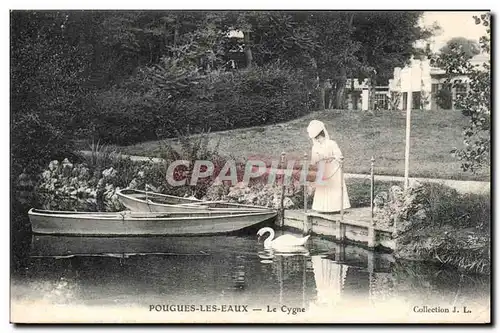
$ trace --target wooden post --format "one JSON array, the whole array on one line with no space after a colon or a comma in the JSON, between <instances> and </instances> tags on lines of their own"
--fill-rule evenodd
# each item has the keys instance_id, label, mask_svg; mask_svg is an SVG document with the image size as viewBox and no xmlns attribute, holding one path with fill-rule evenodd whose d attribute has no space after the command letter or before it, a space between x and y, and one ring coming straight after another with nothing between
<instances>
[{"instance_id":1,"label":"wooden post","mask_svg":"<svg viewBox=\"0 0 500 333\"><path fill-rule=\"evenodd\" d=\"M146 182L145 187L146 199L146 203L150 212L152 212L152 209L149 203L148 194L148 185Z\"/></svg>"},{"instance_id":2,"label":"wooden post","mask_svg":"<svg viewBox=\"0 0 500 333\"><path fill-rule=\"evenodd\" d=\"M281 187L280 210L280 219L279 224L280 222L280 227L284 227L284 207L285 187L285 174L283 171L283 175ZM282 151L281 156L281 160L280 169L284 170L283 165L284 167L285 161L285 157L286 153Z\"/></svg>"},{"instance_id":3,"label":"wooden post","mask_svg":"<svg viewBox=\"0 0 500 333\"><path fill-rule=\"evenodd\" d=\"M307 189L308 191L307 184L308 166L308 157L307 153L304 153L303 162L303 175L304 179L303 186L303 191L304 209L304 213L307 213L308 208L307 205Z\"/></svg>"},{"instance_id":4,"label":"wooden post","mask_svg":"<svg viewBox=\"0 0 500 333\"><path fill-rule=\"evenodd\" d=\"M345 250L346 244L339 244L338 247L338 256L337 261L345 261Z\"/></svg>"},{"instance_id":5,"label":"wooden post","mask_svg":"<svg viewBox=\"0 0 500 333\"><path fill-rule=\"evenodd\" d=\"M369 284L369 301L372 302L374 301L375 292L374 287L375 289L375 257L373 252L369 250L368 255L368 261L367 265Z\"/></svg>"},{"instance_id":6,"label":"wooden post","mask_svg":"<svg viewBox=\"0 0 500 333\"><path fill-rule=\"evenodd\" d=\"M343 168L344 158L341 154L340 159L340 167L339 165L340 170L340 174L341 190L341 217L340 215L341 221L343 221L344 209L344 175Z\"/></svg>"},{"instance_id":7,"label":"wooden post","mask_svg":"<svg viewBox=\"0 0 500 333\"><path fill-rule=\"evenodd\" d=\"M369 273L373 273L375 269L375 256L373 252L372 251L368 251L367 256L368 262L367 269Z\"/></svg>"},{"instance_id":8,"label":"wooden post","mask_svg":"<svg viewBox=\"0 0 500 333\"><path fill-rule=\"evenodd\" d=\"M374 161L375 161L373 156L372 155L371 162L371 175L370 180L371 178L370 201L370 207L371 211L370 218L370 224L368 227L368 247L373 248L376 246L375 228L374 211Z\"/></svg>"},{"instance_id":9,"label":"wooden post","mask_svg":"<svg viewBox=\"0 0 500 333\"><path fill-rule=\"evenodd\" d=\"M340 197L341 203L340 220L337 221L337 239L343 241L345 237L345 226L343 225L344 205L344 178L343 167L344 157L341 155L339 159L340 178L341 186L341 199Z\"/></svg>"},{"instance_id":10,"label":"wooden post","mask_svg":"<svg viewBox=\"0 0 500 333\"><path fill-rule=\"evenodd\" d=\"M307 206L307 199L308 195L307 191L308 191L307 185L308 163L308 157L307 153L304 153L303 162L303 171L302 169L303 175L302 174L303 180L303 197L304 211L303 230L304 234L308 234L310 231L311 227L309 223L309 218L307 214L308 207Z\"/></svg>"},{"instance_id":11,"label":"wooden post","mask_svg":"<svg viewBox=\"0 0 500 333\"><path fill-rule=\"evenodd\" d=\"M371 189L370 194L371 198L370 202L371 212L371 222L373 226L374 224L374 162L375 160L373 156L371 158Z\"/></svg>"},{"instance_id":12,"label":"wooden post","mask_svg":"<svg viewBox=\"0 0 500 333\"><path fill-rule=\"evenodd\" d=\"M393 228L392 237L394 241L393 250L395 252L397 250L398 244L396 236L397 236L397 231L399 220L397 217L394 221Z\"/></svg>"},{"instance_id":13,"label":"wooden post","mask_svg":"<svg viewBox=\"0 0 500 333\"><path fill-rule=\"evenodd\" d=\"M302 297L302 307L305 308L306 308L306 288L307 266L307 261L306 256L303 256L303 270Z\"/></svg>"}]
</instances>

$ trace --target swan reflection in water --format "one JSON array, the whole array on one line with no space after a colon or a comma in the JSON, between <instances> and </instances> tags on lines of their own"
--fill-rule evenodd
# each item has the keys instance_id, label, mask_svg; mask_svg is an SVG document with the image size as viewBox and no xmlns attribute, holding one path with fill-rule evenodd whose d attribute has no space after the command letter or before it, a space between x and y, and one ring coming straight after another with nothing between
<instances>
[{"instance_id":1,"label":"swan reflection in water","mask_svg":"<svg viewBox=\"0 0 500 333\"><path fill-rule=\"evenodd\" d=\"M303 308L307 307L306 295L307 283L308 260L310 255L308 248L305 246L310 236L300 237L288 234L280 236L274 240L275 233L272 228L267 227L259 230L257 234L260 238L267 233L271 233L264 242L263 249L257 252L262 264L269 265L279 284L279 298L278 305L281 306L286 303L288 304L292 303ZM285 292L288 290L297 288L296 281L300 281L302 291L300 299L291 296L296 293Z\"/></svg>"},{"instance_id":2,"label":"swan reflection in water","mask_svg":"<svg viewBox=\"0 0 500 333\"><path fill-rule=\"evenodd\" d=\"M261 263L271 266L273 273L278 281L280 294L279 298L281 303L292 285L296 288L301 286L294 284L291 280L302 280L302 289L305 294L306 284L312 283L315 288L314 298L307 301L303 296L303 306L308 308L323 309L331 308L339 305L345 296L345 289L349 268L354 269L351 274L358 275L358 267L352 267L345 263L345 244L336 244L326 252L311 254L306 246L309 235L302 238L290 235L279 236L276 240L282 240L273 245L274 231L270 228L259 230L258 235L262 236L269 231L270 235L264 244L264 248L257 252ZM358 286L358 280L353 284ZM359 286L363 289L362 282ZM364 290L359 290L362 294ZM296 245L300 243L304 245ZM357 280L354 276L351 277Z\"/></svg>"},{"instance_id":3,"label":"swan reflection in water","mask_svg":"<svg viewBox=\"0 0 500 333\"><path fill-rule=\"evenodd\" d=\"M258 242L261 237L267 233L271 234L265 239L264 244L264 248L271 248L276 250L280 252L285 252L292 253L296 251L302 251L301 247L304 247L308 240L310 235L303 237L299 237L289 234L281 235L275 239L275 232L271 227L266 227L258 230L257 234L259 238L258 237Z\"/></svg>"},{"instance_id":4,"label":"swan reflection in water","mask_svg":"<svg viewBox=\"0 0 500 333\"><path fill-rule=\"evenodd\" d=\"M304 247L297 247L292 251L285 252L276 250L272 248L265 248L259 251L258 254L261 263L265 264L269 264L273 263L273 259L280 257L294 257L298 256L309 257L310 253L308 249Z\"/></svg>"}]
</instances>

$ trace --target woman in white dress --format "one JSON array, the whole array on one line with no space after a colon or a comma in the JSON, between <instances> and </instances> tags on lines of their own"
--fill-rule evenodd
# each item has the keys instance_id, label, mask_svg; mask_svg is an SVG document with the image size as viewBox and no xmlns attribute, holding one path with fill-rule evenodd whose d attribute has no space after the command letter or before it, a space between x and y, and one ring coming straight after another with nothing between
<instances>
[{"instance_id":1,"label":"woman in white dress","mask_svg":"<svg viewBox=\"0 0 500 333\"><path fill-rule=\"evenodd\" d=\"M307 130L310 138L313 140L313 144L311 158L311 164L318 164L318 172L315 184L315 191L312 209L318 212L325 213L333 213L341 210L341 176L339 160L342 155L339 146L335 141L331 140L323 122L316 120L310 122ZM344 194L343 201L343 209L351 208L346 186L344 180L343 189Z\"/></svg>"}]
</instances>

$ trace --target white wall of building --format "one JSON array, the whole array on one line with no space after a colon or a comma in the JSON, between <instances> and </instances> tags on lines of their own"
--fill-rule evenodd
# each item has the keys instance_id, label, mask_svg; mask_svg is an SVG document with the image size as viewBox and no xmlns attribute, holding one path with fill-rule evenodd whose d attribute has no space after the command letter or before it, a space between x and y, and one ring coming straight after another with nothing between
<instances>
[{"instance_id":1,"label":"white wall of building","mask_svg":"<svg viewBox=\"0 0 500 333\"><path fill-rule=\"evenodd\" d=\"M393 79L389 81L389 88L391 92L396 92L401 94L400 98L399 109L403 111L404 107L403 103L404 99L403 94L407 94L406 108L411 107L413 102L412 99L413 92L420 92L422 108L427 110L431 110L431 92L432 86L431 69L429 60L424 60L412 59L410 65L403 68L394 68L394 75Z\"/></svg>"},{"instance_id":2,"label":"white wall of building","mask_svg":"<svg viewBox=\"0 0 500 333\"><path fill-rule=\"evenodd\" d=\"M389 80L389 88L390 92L401 93L399 107L400 110L404 109L403 104L404 99L403 95L405 92L408 96L406 106L407 108L412 106L412 92L421 92L421 103L422 109L427 110L433 109L432 100L432 84L439 84L443 83L445 79L442 75L445 71L438 68L431 67L428 59L422 60L412 59L409 65L403 68L395 68L394 71L393 79ZM471 64L481 69L483 64L491 59L489 54L478 54L470 60ZM468 75L461 75L453 78L453 81L459 80L465 83L469 82ZM456 96L456 91L454 87L452 90L454 100Z\"/></svg>"}]
</instances>

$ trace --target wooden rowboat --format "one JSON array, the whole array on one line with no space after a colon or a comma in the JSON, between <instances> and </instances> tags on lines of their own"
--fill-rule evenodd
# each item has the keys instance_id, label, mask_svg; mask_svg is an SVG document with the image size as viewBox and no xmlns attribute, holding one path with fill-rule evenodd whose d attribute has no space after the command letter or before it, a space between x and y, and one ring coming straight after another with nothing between
<instances>
[{"instance_id":1,"label":"wooden rowboat","mask_svg":"<svg viewBox=\"0 0 500 333\"><path fill-rule=\"evenodd\" d=\"M182 212L205 211L210 211L214 210L221 211L232 211L242 209L246 211L258 211L269 210L269 208L259 206L249 205L219 201L204 201L191 198L187 198L132 189L125 189L121 190L117 190L116 193L121 203L129 210L137 212Z\"/></svg>"},{"instance_id":2,"label":"wooden rowboat","mask_svg":"<svg viewBox=\"0 0 500 333\"><path fill-rule=\"evenodd\" d=\"M33 233L61 235L115 236L154 235L194 235L228 233L237 231L269 220L275 217L277 213L271 210L251 211L234 210L230 211L209 211L160 213L124 211L120 212L87 212L53 211L31 209L28 213Z\"/></svg>"}]
</instances>

